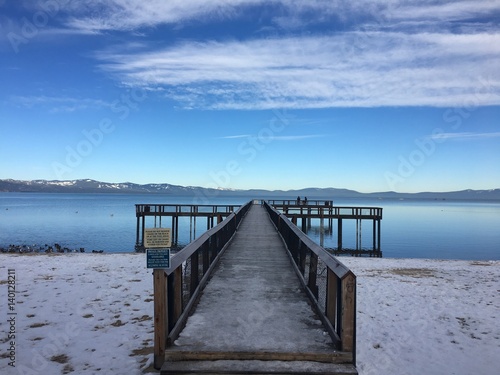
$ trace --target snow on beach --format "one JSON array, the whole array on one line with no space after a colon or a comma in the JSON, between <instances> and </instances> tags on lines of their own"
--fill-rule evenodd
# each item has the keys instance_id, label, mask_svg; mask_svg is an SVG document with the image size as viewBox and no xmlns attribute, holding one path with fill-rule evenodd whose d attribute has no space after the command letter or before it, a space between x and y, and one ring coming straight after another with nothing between
<instances>
[{"instance_id":1,"label":"snow on beach","mask_svg":"<svg viewBox=\"0 0 500 375\"><path fill-rule=\"evenodd\" d=\"M36 255L0 254L0 374L99 374L118 373L139 374L151 371L153 329L152 274L146 267L145 254L82 254ZM500 326L498 322L500 307L500 262L403 259L347 258L341 260L357 274L357 367L361 375L390 374L494 374L500 366ZM8 290L10 275L15 275L15 300L9 300ZM11 348L9 336L13 325L16 344ZM16 367L10 366L12 348Z\"/></svg>"},{"instance_id":2,"label":"snow on beach","mask_svg":"<svg viewBox=\"0 0 500 375\"><path fill-rule=\"evenodd\" d=\"M341 258L343 262L357 274L357 365L359 373L364 375L391 374L411 375L416 374L494 374L500 367L500 326L498 322L500 310L500 261L457 261L445 260Z\"/></svg>"}]
</instances>

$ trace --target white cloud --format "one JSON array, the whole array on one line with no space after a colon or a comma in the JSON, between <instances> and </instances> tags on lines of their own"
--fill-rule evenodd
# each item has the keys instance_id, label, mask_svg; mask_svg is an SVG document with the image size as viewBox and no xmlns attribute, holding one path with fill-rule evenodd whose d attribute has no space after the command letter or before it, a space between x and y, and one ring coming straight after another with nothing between
<instances>
[{"instance_id":1,"label":"white cloud","mask_svg":"<svg viewBox=\"0 0 500 375\"><path fill-rule=\"evenodd\" d=\"M233 135L220 137L217 139L239 139L251 137L250 136L249 134L242 134L240 135Z\"/></svg>"},{"instance_id":2,"label":"white cloud","mask_svg":"<svg viewBox=\"0 0 500 375\"><path fill-rule=\"evenodd\" d=\"M90 31L123 30L132 30L144 27L152 27L162 24L174 24L192 20L196 20L204 22L234 17L241 11L241 7L254 4L260 4L264 0L212 0L208 1L190 0L150 0L146 1L140 0L94 0L90 5L85 2L78 2L72 4L74 16L67 21L67 26L77 29ZM91 12L92 9L99 9L99 12Z\"/></svg>"},{"instance_id":3,"label":"white cloud","mask_svg":"<svg viewBox=\"0 0 500 375\"><path fill-rule=\"evenodd\" d=\"M437 140L449 140L447 139L456 140L476 140L483 139L500 138L500 132L483 133L465 132L459 132L457 133L441 133L432 135L430 138Z\"/></svg>"},{"instance_id":4,"label":"white cloud","mask_svg":"<svg viewBox=\"0 0 500 375\"><path fill-rule=\"evenodd\" d=\"M500 34L483 34L463 35L426 33L410 35L404 33L352 32L330 36L263 39L223 42L190 42L160 50L132 53L109 52L99 54L103 69L117 76L128 85L149 88L168 88L170 97L182 102L184 97L190 106L220 109L311 108L365 106L459 106L473 100L476 105L500 105L500 74L496 65L500 58Z\"/></svg>"},{"instance_id":5,"label":"white cloud","mask_svg":"<svg viewBox=\"0 0 500 375\"><path fill-rule=\"evenodd\" d=\"M495 21L500 13L500 0L429 1L425 0L363 0L357 1L333 0L168 0L92 0L87 2L68 2L60 12L62 22L68 29L46 29L45 34L72 33L96 34L112 31L123 31L133 35L141 34L141 48L113 47L97 54L102 69L111 74L122 84L158 91L185 108L244 109L401 106L460 106L472 101L476 105L500 105L500 72L497 67L500 60L500 29ZM147 37L157 26L169 24L179 28L187 28L194 23L215 23L229 19L236 20L250 8L262 11L261 20L255 23L254 39L227 40L229 33L222 35L217 41L200 39L167 47L158 47L158 41L147 50ZM263 35L263 39L255 39L255 35Z\"/></svg>"},{"instance_id":6,"label":"white cloud","mask_svg":"<svg viewBox=\"0 0 500 375\"><path fill-rule=\"evenodd\" d=\"M297 141L306 139L319 138L325 137L327 135L317 134L315 135L307 135L285 136L279 136L273 135L273 136L269 138L274 141ZM253 136L248 134L243 134L241 135L237 135L220 137L219 139L234 139L249 138Z\"/></svg>"},{"instance_id":7,"label":"white cloud","mask_svg":"<svg viewBox=\"0 0 500 375\"><path fill-rule=\"evenodd\" d=\"M447 0L437 2L400 0L360 0L356 1L334 0L212 0L208 1L190 0L95 0L88 2L69 2L64 9L71 15L66 24L69 27L88 33L92 33L110 30L133 30L145 27L153 27L163 24L181 24L189 21L207 22L238 18L248 6L265 6L275 5L280 13L272 17L274 24L285 30L301 28L305 25L335 20L343 26L354 25L353 29L379 27L390 27L410 22L435 28L447 22L461 21L490 14L498 14L500 0L465 0L461 1Z\"/></svg>"},{"instance_id":8,"label":"white cloud","mask_svg":"<svg viewBox=\"0 0 500 375\"><path fill-rule=\"evenodd\" d=\"M50 113L74 112L82 110L108 108L112 106L112 104L102 100L98 99L84 98L64 97L48 96L43 95L39 96L12 96L9 101L10 104L25 108L42 107L46 107Z\"/></svg>"},{"instance_id":9,"label":"white cloud","mask_svg":"<svg viewBox=\"0 0 500 375\"><path fill-rule=\"evenodd\" d=\"M322 138L327 136L323 134L318 134L316 135L307 135L287 136L274 136L273 135L272 140L281 141L297 141L307 139L318 138Z\"/></svg>"},{"instance_id":10,"label":"white cloud","mask_svg":"<svg viewBox=\"0 0 500 375\"><path fill-rule=\"evenodd\" d=\"M401 2L407 4L402 4L396 8L391 13L391 17L408 20L413 19L432 19L441 21L453 21L476 17L486 14L494 13L498 14L500 7L500 1L496 0L478 0L474 1L468 0L462 1L441 1L433 3L413 1Z\"/></svg>"}]
</instances>

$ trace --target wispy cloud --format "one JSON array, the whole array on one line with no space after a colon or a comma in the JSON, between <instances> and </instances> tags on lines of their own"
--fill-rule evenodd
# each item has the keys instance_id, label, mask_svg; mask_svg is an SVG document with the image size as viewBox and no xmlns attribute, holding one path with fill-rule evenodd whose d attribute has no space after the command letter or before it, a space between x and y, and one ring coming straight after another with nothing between
<instances>
[{"instance_id":1,"label":"wispy cloud","mask_svg":"<svg viewBox=\"0 0 500 375\"><path fill-rule=\"evenodd\" d=\"M441 133L433 135L430 138L437 140L463 140L461 141L470 140L478 140L483 139L500 138L500 132L481 133L465 132L458 132L456 133Z\"/></svg>"},{"instance_id":2,"label":"wispy cloud","mask_svg":"<svg viewBox=\"0 0 500 375\"><path fill-rule=\"evenodd\" d=\"M180 24L188 21L207 22L234 19L243 14L248 7L273 6L278 14L272 17L275 26L285 29L296 29L312 23L337 21L340 26L347 27L353 25L360 26L357 20L363 20L365 27L391 27L410 21L425 25L433 24L433 28L447 23L442 21L464 22L473 18L497 12L500 4L498 0L444 0L432 3L427 0L408 1L404 0L383 1L377 0L360 0L351 2L343 0L298 0L294 1L284 0L214 0L208 1L188 0L176 1L152 0L148 1L138 0L93 0L90 5L86 2L70 2L65 7L65 11L71 15L66 22L67 27L79 30L86 33L99 33L103 31L118 30L127 31L157 26L163 24ZM99 8L99 12L92 11Z\"/></svg>"},{"instance_id":3,"label":"wispy cloud","mask_svg":"<svg viewBox=\"0 0 500 375\"><path fill-rule=\"evenodd\" d=\"M72 4L74 16L67 21L67 26L74 29L84 30L88 33L115 30L129 31L147 27L153 27L163 24L175 24L195 19L206 22L236 17L242 11L241 7L252 5L261 4L264 0L212 0L208 1L188 0L177 1L151 0L147 1L139 0L94 0L93 8L100 8L99 13L88 14L89 10L88 4L84 2L76 2Z\"/></svg>"},{"instance_id":4,"label":"wispy cloud","mask_svg":"<svg viewBox=\"0 0 500 375\"><path fill-rule=\"evenodd\" d=\"M184 28L194 24L236 20L250 10L263 10L252 39L227 40L227 35L215 40L186 41L175 44L142 43L143 48L131 50L124 45L95 53L101 68L122 84L161 92L184 108L228 109L317 108L345 107L413 106L456 107L472 103L479 106L500 104L500 26L495 21L499 16L500 0L444 0L440 2L396 0L391 1L363 0L349 2L344 0L216 0L206 1L190 0L176 1L150 0L94 0L90 2L69 2L58 15L58 28L43 31L52 35L67 33L92 34L123 32L130 36L143 35L146 42L148 33L162 25ZM329 26L309 28L307 34L299 31L312 24Z\"/></svg>"},{"instance_id":5,"label":"wispy cloud","mask_svg":"<svg viewBox=\"0 0 500 375\"><path fill-rule=\"evenodd\" d=\"M500 105L500 73L496 64L500 59L500 34L487 34L461 35L428 33L412 35L390 32L350 32L329 36L264 39L222 42L188 42L165 49L133 53L102 52L97 57L102 61L101 68L118 77L129 85L147 88L167 88L176 100L189 102L189 106L218 109L321 108L327 107L416 106L459 106L471 101L477 105Z\"/></svg>"},{"instance_id":6,"label":"wispy cloud","mask_svg":"<svg viewBox=\"0 0 500 375\"><path fill-rule=\"evenodd\" d=\"M242 134L240 135L232 135L219 137L216 139L238 139L247 138L251 136L252 135L246 134Z\"/></svg>"},{"instance_id":7,"label":"wispy cloud","mask_svg":"<svg viewBox=\"0 0 500 375\"><path fill-rule=\"evenodd\" d=\"M317 134L319 135L306 135L286 136L274 136L273 135L272 140L279 141L298 141L306 139L318 138L322 138L327 136L325 135L321 135Z\"/></svg>"},{"instance_id":8,"label":"wispy cloud","mask_svg":"<svg viewBox=\"0 0 500 375\"><path fill-rule=\"evenodd\" d=\"M83 110L108 108L112 106L112 104L99 99L83 98L66 97L46 96L42 95L40 96L12 96L9 101L10 104L24 108L33 108L40 107L47 108L49 113L56 113L73 112Z\"/></svg>"},{"instance_id":9,"label":"wispy cloud","mask_svg":"<svg viewBox=\"0 0 500 375\"><path fill-rule=\"evenodd\" d=\"M316 138L322 138L327 136L323 134L317 134L315 135L306 135L284 136L278 136L272 135L274 136L269 137L269 140L278 141L300 141L300 140ZM241 139L254 137L253 135L247 134L244 134L240 135L226 136L218 138L219 139Z\"/></svg>"}]
</instances>

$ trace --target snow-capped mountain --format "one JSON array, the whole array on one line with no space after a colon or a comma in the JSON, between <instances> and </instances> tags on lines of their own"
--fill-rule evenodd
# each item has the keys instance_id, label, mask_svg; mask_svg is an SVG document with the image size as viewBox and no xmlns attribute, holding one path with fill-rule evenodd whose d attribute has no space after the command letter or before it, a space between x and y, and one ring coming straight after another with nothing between
<instances>
[{"instance_id":1,"label":"snow-capped mountain","mask_svg":"<svg viewBox=\"0 0 500 375\"><path fill-rule=\"evenodd\" d=\"M213 189L191 186L186 187L164 183L137 184L129 182L117 183L103 182L90 179L70 180L34 180L28 181L8 179L0 181L0 192L48 192L55 193L59 192L72 193L158 193L185 196L199 195L208 197L221 196L235 196L277 198L304 196L311 198L320 197L320 199L353 198L392 199L427 199L444 200L448 199L465 200L500 200L500 189L484 190L466 190L451 192L432 192L410 193L383 192L371 193L361 193L353 190L332 188L308 188L297 190L276 190L272 191L259 189L241 190L222 188Z\"/></svg>"},{"instance_id":2,"label":"snow-capped mountain","mask_svg":"<svg viewBox=\"0 0 500 375\"><path fill-rule=\"evenodd\" d=\"M144 184L144 185L127 182L121 183L115 183L103 182L90 179L70 180L61 181L57 180L36 180L26 181L9 179L7 180L0 180L0 191L7 192L61 192L74 193L78 192L87 193L115 193L119 192L130 193L160 193L183 194L191 194L197 189L203 189L194 187L186 187L168 184Z\"/></svg>"}]
</instances>

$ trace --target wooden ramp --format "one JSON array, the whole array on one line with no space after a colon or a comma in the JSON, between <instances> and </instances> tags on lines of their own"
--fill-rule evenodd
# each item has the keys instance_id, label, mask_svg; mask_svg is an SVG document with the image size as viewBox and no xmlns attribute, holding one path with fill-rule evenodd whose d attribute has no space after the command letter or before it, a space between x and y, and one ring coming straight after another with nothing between
<instances>
[{"instance_id":1,"label":"wooden ramp","mask_svg":"<svg viewBox=\"0 0 500 375\"><path fill-rule=\"evenodd\" d=\"M320 374L357 374L351 353L335 351L329 335L311 307L298 279L284 245L264 208L259 205L253 205L243 220L237 232L217 265L212 277L203 291L198 305L174 344L166 350L165 362L160 374L293 374L299 373Z\"/></svg>"}]
</instances>

